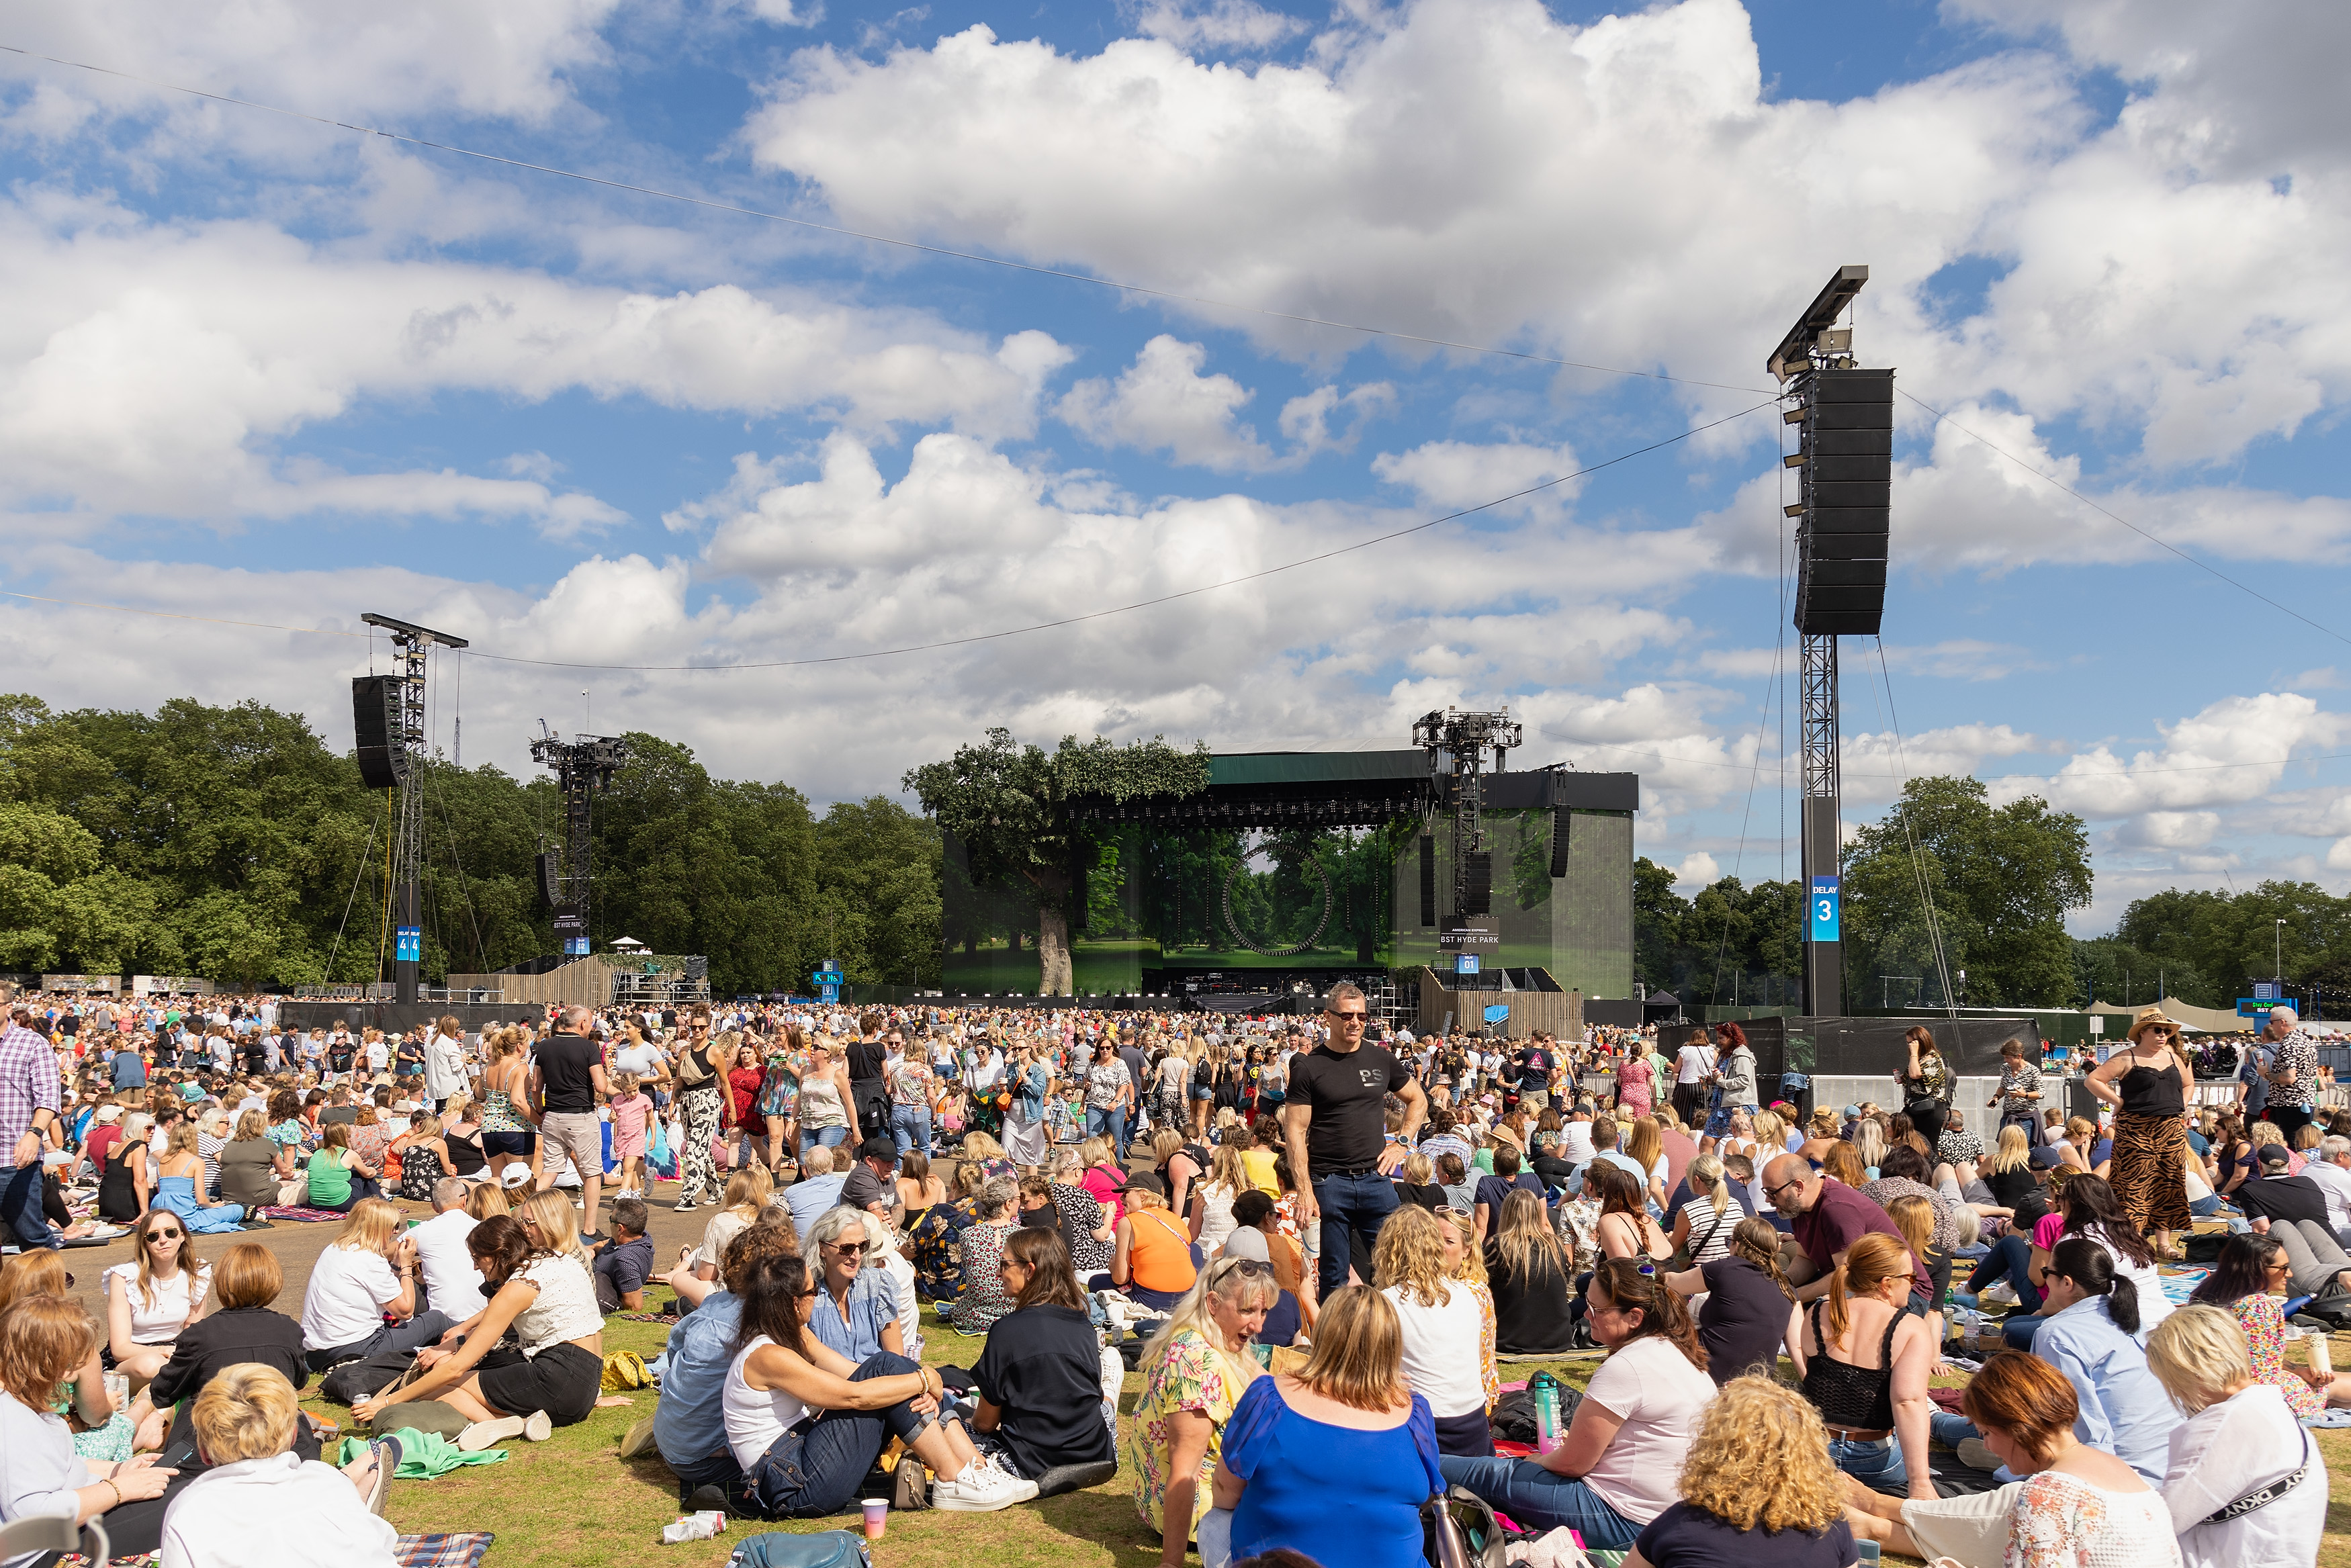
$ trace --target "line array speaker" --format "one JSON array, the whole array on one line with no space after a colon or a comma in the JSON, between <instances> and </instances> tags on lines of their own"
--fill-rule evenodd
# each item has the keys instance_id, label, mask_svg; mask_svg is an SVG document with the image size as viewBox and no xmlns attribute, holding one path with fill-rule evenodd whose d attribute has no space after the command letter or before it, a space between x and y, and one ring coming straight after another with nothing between
<instances>
[{"instance_id":1,"label":"line array speaker","mask_svg":"<svg viewBox=\"0 0 2351 1568\"><path fill-rule=\"evenodd\" d=\"M1563 877L1567 872L1571 838L1571 813L1564 809L1554 807L1552 813L1552 831L1549 863L1549 875L1554 879Z\"/></svg>"},{"instance_id":2,"label":"line array speaker","mask_svg":"<svg viewBox=\"0 0 2351 1568\"><path fill-rule=\"evenodd\" d=\"M1823 369L1813 372L1804 390L1800 450L1789 461L1800 473L1799 572L1794 625L1807 634L1870 635L1880 630L1888 560L1893 370Z\"/></svg>"},{"instance_id":3,"label":"line array speaker","mask_svg":"<svg viewBox=\"0 0 2351 1568\"><path fill-rule=\"evenodd\" d=\"M548 850L539 853L536 857L537 878L540 899L547 909L551 909L558 901L557 879L559 857L557 851Z\"/></svg>"},{"instance_id":4,"label":"line array speaker","mask_svg":"<svg viewBox=\"0 0 2351 1568\"><path fill-rule=\"evenodd\" d=\"M375 675L352 679L352 693L356 754L364 786L372 789L392 788L402 783L410 770L410 759L405 747L402 684L397 676Z\"/></svg>"},{"instance_id":5,"label":"line array speaker","mask_svg":"<svg viewBox=\"0 0 2351 1568\"><path fill-rule=\"evenodd\" d=\"M1481 916L1490 913L1492 901L1492 855L1489 852L1475 852L1464 857L1465 881L1464 906L1460 913L1465 916Z\"/></svg>"}]
</instances>

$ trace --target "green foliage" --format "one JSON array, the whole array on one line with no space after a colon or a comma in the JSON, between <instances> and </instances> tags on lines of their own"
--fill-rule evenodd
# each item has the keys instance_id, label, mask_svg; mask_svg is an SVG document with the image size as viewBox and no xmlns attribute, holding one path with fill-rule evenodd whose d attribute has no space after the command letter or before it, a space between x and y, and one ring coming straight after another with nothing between
<instances>
[{"instance_id":1,"label":"green foliage","mask_svg":"<svg viewBox=\"0 0 2351 1568\"><path fill-rule=\"evenodd\" d=\"M1673 871L1642 857L1635 865L1635 941L1636 971L1652 990L1667 990L1686 1003L1768 1005L1793 1003L1800 996L1802 894L1797 883L1763 881L1748 888L1737 877L1723 877L1687 901L1675 893Z\"/></svg>"},{"instance_id":2,"label":"green foliage","mask_svg":"<svg viewBox=\"0 0 2351 1568\"><path fill-rule=\"evenodd\" d=\"M0 965L19 970L200 974L234 984L375 979L383 934L386 794L362 788L352 760L331 753L299 717L250 703L225 709L174 700L151 714L93 711L56 713L31 696L0 696ZM935 981L939 929L937 830L885 798L838 805L819 824L803 795L786 784L714 781L688 750L647 734L630 735L632 760L593 811L598 938L632 935L661 952L707 954L716 992L802 988L820 960L837 959L854 981ZM562 822L553 782L431 762L421 764L427 860L421 876L427 978L502 968L553 950L551 924L538 902L534 854Z\"/></svg>"},{"instance_id":3,"label":"green foliage","mask_svg":"<svg viewBox=\"0 0 2351 1568\"><path fill-rule=\"evenodd\" d=\"M2251 984L2281 974L2290 992L2306 998L2314 992L2336 1014L2351 998L2351 898L2335 898L2314 884L2266 881L2244 892L2171 889L2137 900L2127 907L2111 937L2076 945L2076 959L2085 979L2095 978L2101 1000L2122 1001L2126 981L2135 999L2152 1001L2158 976L2170 993L2193 1005L2227 1009L2252 992Z\"/></svg>"},{"instance_id":4,"label":"green foliage","mask_svg":"<svg viewBox=\"0 0 2351 1568\"><path fill-rule=\"evenodd\" d=\"M1942 1002L1932 936L1938 930L1946 965L1967 1005L2059 1006L2078 996L2074 945L2064 926L2064 911L2089 904L2092 884L2085 830L2080 818L2053 810L2036 796L1993 808L1980 780L1945 776L1912 780L1883 820L1862 827L1844 855L1843 925L1849 1002L1869 1002L1899 975L1922 977L1916 995L1931 1004Z\"/></svg>"}]
</instances>

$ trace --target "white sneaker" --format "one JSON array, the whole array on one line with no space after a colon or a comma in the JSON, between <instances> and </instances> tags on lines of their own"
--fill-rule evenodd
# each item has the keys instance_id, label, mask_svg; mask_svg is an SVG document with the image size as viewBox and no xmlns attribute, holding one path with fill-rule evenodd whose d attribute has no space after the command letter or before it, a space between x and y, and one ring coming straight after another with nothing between
<instances>
[{"instance_id":1,"label":"white sneaker","mask_svg":"<svg viewBox=\"0 0 2351 1568\"><path fill-rule=\"evenodd\" d=\"M955 1480L936 1480L931 1489L931 1507L940 1511L997 1511L1037 1495L1034 1483L1018 1483L990 1464L977 1462L967 1465Z\"/></svg>"},{"instance_id":2,"label":"white sneaker","mask_svg":"<svg viewBox=\"0 0 2351 1568\"><path fill-rule=\"evenodd\" d=\"M1000 1453L991 1453L987 1456L991 1469L1007 1481L1015 1493L1014 1501L1028 1501L1038 1495L1039 1486L1037 1482L1022 1476L1011 1468L1008 1459Z\"/></svg>"}]
</instances>

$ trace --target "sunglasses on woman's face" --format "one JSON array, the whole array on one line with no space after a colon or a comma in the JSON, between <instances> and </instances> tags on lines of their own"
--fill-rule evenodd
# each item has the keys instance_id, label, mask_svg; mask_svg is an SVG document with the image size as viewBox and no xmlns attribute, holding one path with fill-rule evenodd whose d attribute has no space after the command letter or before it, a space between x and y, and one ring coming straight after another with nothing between
<instances>
[{"instance_id":1,"label":"sunglasses on woman's face","mask_svg":"<svg viewBox=\"0 0 2351 1568\"><path fill-rule=\"evenodd\" d=\"M151 1241L166 1240L176 1241L183 1238L184 1232L178 1229L161 1229L149 1231L147 1236Z\"/></svg>"}]
</instances>

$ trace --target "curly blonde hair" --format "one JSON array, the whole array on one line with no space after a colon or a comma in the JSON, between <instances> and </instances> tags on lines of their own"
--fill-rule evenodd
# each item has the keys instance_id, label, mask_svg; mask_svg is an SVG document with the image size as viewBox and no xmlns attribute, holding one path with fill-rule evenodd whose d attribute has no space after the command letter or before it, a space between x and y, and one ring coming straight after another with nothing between
<instances>
[{"instance_id":1,"label":"curly blonde hair","mask_svg":"<svg viewBox=\"0 0 2351 1568\"><path fill-rule=\"evenodd\" d=\"M1680 1476L1680 1494L1685 1501L1741 1531L1822 1530L1844 1516L1840 1476L1829 1454L1826 1429L1817 1410L1796 1392L1765 1376L1749 1373L1727 1383L1705 1408Z\"/></svg>"},{"instance_id":2,"label":"curly blonde hair","mask_svg":"<svg viewBox=\"0 0 2351 1568\"><path fill-rule=\"evenodd\" d=\"M1416 1206L1405 1206L1393 1212L1382 1226L1374 1248L1375 1283L1379 1289L1391 1289L1424 1305L1441 1305L1452 1298L1445 1282L1443 1220Z\"/></svg>"}]
</instances>

